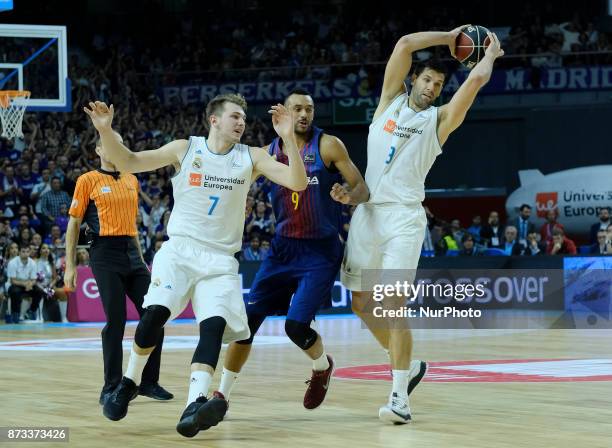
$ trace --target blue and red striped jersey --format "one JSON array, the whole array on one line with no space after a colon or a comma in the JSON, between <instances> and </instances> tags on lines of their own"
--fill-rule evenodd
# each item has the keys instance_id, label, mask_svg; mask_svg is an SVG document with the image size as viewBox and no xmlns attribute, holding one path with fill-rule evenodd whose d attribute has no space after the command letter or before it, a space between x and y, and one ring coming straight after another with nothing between
<instances>
[{"instance_id":1,"label":"blue and red striped jersey","mask_svg":"<svg viewBox=\"0 0 612 448\"><path fill-rule=\"evenodd\" d=\"M309 183L305 191L297 192L273 183L271 192L273 209L276 219L276 234L283 237L303 239L319 239L328 238L339 233L341 226L341 204L333 200L330 195L331 188L335 182L342 183L341 176L334 167L327 168L321 157L319 147L323 131L319 128L313 126L311 138L300 151L305 167ZM272 141L269 150L271 155L275 155L277 160L282 163L288 164L288 157L281 150L282 141L278 137Z\"/></svg>"}]
</instances>

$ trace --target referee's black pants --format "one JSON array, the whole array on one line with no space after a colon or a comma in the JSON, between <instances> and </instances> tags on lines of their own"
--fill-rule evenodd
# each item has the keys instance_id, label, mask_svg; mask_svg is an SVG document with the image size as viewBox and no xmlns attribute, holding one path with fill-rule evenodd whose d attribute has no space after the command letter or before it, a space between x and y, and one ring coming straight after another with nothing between
<instances>
[{"instance_id":1,"label":"referee's black pants","mask_svg":"<svg viewBox=\"0 0 612 448\"><path fill-rule=\"evenodd\" d=\"M145 312L142 306L150 281L150 272L140 257L135 241L132 237L95 237L90 248L90 263L98 288L106 317L107 322L101 333L102 341L104 365L104 383L103 392L112 392L122 379L123 350L122 345L126 320L126 293L134 304L140 316ZM164 334L162 330L159 340L149 358L142 375L142 383L158 383L159 377L160 361Z\"/></svg>"}]
</instances>

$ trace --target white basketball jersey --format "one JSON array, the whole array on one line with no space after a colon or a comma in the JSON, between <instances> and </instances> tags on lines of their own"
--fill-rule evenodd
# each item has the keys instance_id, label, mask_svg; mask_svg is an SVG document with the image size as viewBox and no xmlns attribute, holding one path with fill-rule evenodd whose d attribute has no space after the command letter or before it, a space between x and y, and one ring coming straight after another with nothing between
<instances>
[{"instance_id":1,"label":"white basketball jersey","mask_svg":"<svg viewBox=\"0 0 612 448\"><path fill-rule=\"evenodd\" d=\"M425 197L425 179L437 156L442 152L437 135L437 107L432 106L418 113L408 106L408 94L406 93L397 97L387 108L369 127L367 155L368 160L365 179L370 191L370 203L401 203L410 204L421 203Z\"/></svg>"},{"instance_id":2,"label":"white basketball jersey","mask_svg":"<svg viewBox=\"0 0 612 448\"><path fill-rule=\"evenodd\" d=\"M253 166L248 145L237 144L225 155L214 154L208 148L205 137L191 137L188 150L181 164L180 171L172 178L174 205L168 225L168 235L192 238L207 246L233 255L241 249L245 218L245 204L250 185Z\"/></svg>"}]
</instances>

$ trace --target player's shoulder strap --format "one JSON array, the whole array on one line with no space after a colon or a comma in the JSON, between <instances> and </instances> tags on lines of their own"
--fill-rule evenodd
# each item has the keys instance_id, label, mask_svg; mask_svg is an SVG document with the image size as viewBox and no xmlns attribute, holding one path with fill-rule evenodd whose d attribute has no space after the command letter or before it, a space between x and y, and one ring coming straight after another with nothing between
<instances>
[{"instance_id":1,"label":"player's shoulder strap","mask_svg":"<svg viewBox=\"0 0 612 448\"><path fill-rule=\"evenodd\" d=\"M376 119L374 119L370 125L371 126L380 121L382 117L387 116L391 112L393 116L398 117L401 110L405 103L407 105L408 96L408 92L404 92L397 95L385 108Z\"/></svg>"},{"instance_id":2,"label":"player's shoulder strap","mask_svg":"<svg viewBox=\"0 0 612 448\"><path fill-rule=\"evenodd\" d=\"M273 139L268 148L268 152L271 156L276 155L281 146L281 141L280 137L277 137Z\"/></svg>"}]
</instances>

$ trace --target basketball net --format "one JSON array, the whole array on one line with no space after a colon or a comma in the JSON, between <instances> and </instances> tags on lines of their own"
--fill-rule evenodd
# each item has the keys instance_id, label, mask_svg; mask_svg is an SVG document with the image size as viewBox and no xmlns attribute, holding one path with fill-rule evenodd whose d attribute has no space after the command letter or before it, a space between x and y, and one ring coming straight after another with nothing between
<instances>
[{"instance_id":1,"label":"basketball net","mask_svg":"<svg viewBox=\"0 0 612 448\"><path fill-rule=\"evenodd\" d=\"M1 136L11 139L17 137L23 137L22 122L23 118L30 96L30 91L22 91L9 90L5 91L0 91L0 120L2 128L2 132Z\"/></svg>"}]
</instances>

